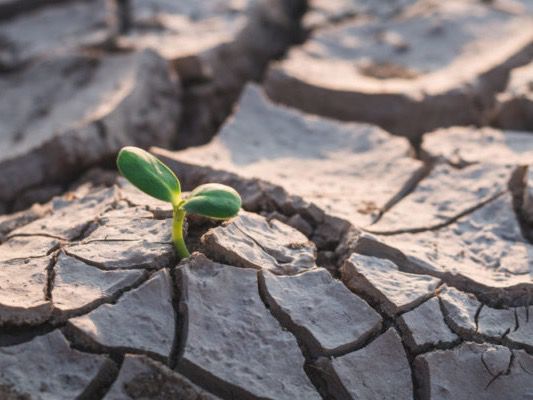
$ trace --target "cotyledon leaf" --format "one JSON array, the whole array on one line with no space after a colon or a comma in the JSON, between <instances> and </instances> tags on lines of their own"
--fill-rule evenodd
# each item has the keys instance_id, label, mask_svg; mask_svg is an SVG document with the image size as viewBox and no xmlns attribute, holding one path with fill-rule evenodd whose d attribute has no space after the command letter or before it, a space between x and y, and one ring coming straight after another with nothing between
<instances>
[{"instance_id":1,"label":"cotyledon leaf","mask_svg":"<svg viewBox=\"0 0 533 400\"><path fill-rule=\"evenodd\" d=\"M180 201L181 186L178 179L168 166L152 155L144 150L133 146L123 147L117 157L117 166L121 174L131 183L139 189L147 194L160 200L169 202L175 205Z\"/></svg>"},{"instance_id":2,"label":"cotyledon leaf","mask_svg":"<svg viewBox=\"0 0 533 400\"><path fill-rule=\"evenodd\" d=\"M226 219L234 216L238 213L241 206L241 199L238 193L232 188L225 185L213 183L207 183L199 186L191 192L189 197L185 201L182 207L189 213L200 215L216 219Z\"/></svg>"}]
</instances>

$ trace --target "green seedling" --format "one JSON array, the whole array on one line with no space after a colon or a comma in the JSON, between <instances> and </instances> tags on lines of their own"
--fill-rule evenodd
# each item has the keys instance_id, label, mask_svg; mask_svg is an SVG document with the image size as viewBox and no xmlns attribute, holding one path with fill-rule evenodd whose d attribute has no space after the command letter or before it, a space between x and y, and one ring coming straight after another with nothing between
<instances>
[{"instance_id":1,"label":"green seedling","mask_svg":"<svg viewBox=\"0 0 533 400\"><path fill-rule=\"evenodd\" d=\"M172 240L180 258L187 258L190 254L185 243L183 235L183 225L187 213L194 214L218 220L223 220L233 217L238 213L241 206L241 199L238 193L232 188L223 184L209 183L201 185L194 189L186 198L182 198L180 181L167 165L149 153L139 148L129 146L122 148L117 157L117 166L121 174L131 183L145 193L157 199L170 203L173 209Z\"/></svg>"}]
</instances>

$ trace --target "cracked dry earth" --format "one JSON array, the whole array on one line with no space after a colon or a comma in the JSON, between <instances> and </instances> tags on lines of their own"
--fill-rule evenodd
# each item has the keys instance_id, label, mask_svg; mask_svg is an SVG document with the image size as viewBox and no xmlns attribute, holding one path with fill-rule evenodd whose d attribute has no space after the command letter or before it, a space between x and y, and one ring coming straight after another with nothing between
<instances>
[{"instance_id":1,"label":"cracked dry earth","mask_svg":"<svg viewBox=\"0 0 533 400\"><path fill-rule=\"evenodd\" d=\"M105 0L54 1L0 0L0 94L0 154L0 212L32 208L0 216L0 400L124 399L243 400L533 400L533 29L531 0L446 0L361 0L133 1L136 12L131 31L107 50ZM171 211L167 204L148 197L114 175L107 187L84 183L65 193L65 185L93 165L105 165L122 145L147 146L176 172L187 191L207 181L228 184L240 192L244 206L238 216L221 224L189 216L186 240L194 255L179 262L170 239ZM210 143L177 151L165 150L207 143L237 101L233 112ZM268 64L294 44L281 60ZM261 85L245 82L265 77Z\"/></svg>"},{"instance_id":2,"label":"cracked dry earth","mask_svg":"<svg viewBox=\"0 0 533 400\"><path fill-rule=\"evenodd\" d=\"M170 240L170 211L166 204L147 197L119 178L112 187L98 189L88 184L43 206L1 218L0 399L171 399L533 399L533 319L530 315L533 295L531 226L533 181L527 163L533 160L533 135L489 129L449 128L428 134L423 145L424 161L412 158L408 142L372 125L334 122L271 103L257 85L247 87L234 114L211 144L176 152L151 149L183 177L186 188L211 180L232 185L242 194L244 211L223 224L190 217L186 236L195 253L178 264ZM300 177L286 174L298 167ZM364 184L366 190L347 190Z\"/></svg>"},{"instance_id":3,"label":"cracked dry earth","mask_svg":"<svg viewBox=\"0 0 533 400\"><path fill-rule=\"evenodd\" d=\"M0 178L0 213L23 209L36 202L46 202L53 196L64 192L67 184L92 166L107 164L124 145L175 147L180 148L209 141L229 113L246 80L259 80L270 60L282 54L299 31L298 21L305 0L136 0L130 2L134 12L129 33L118 36L113 44L109 43L111 13L107 7L113 0L0 0L0 165L4 172Z\"/></svg>"}]
</instances>

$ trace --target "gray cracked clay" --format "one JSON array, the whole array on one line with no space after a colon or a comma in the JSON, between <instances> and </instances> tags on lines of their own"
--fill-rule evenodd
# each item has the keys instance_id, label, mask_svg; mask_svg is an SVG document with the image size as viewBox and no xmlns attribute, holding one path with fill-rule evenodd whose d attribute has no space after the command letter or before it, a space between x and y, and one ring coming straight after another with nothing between
<instances>
[{"instance_id":1,"label":"gray cracked clay","mask_svg":"<svg viewBox=\"0 0 533 400\"><path fill-rule=\"evenodd\" d=\"M59 331L56 330L43 336L39 336L28 342L14 346L0 347L0 398L5 399L69 400L83 395L91 397L90 385L98 386L98 382L105 380L106 376L110 376L115 367L111 360L103 355L85 353L72 349L67 341Z\"/></svg>"},{"instance_id":2,"label":"gray cracked clay","mask_svg":"<svg viewBox=\"0 0 533 400\"><path fill-rule=\"evenodd\" d=\"M433 295L436 289L441 283L440 279L427 275L406 273L399 270L398 266L389 260L361 255L354 253L345 262L341 268L341 276L346 285L356 293L360 293L371 298L378 303L382 310L391 317L399 313L413 308Z\"/></svg>"},{"instance_id":3,"label":"gray cracked clay","mask_svg":"<svg viewBox=\"0 0 533 400\"><path fill-rule=\"evenodd\" d=\"M319 368L324 368L330 378L331 391L336 398L351 399L380 399L409 400L413 398L413 389L411 377L411 371L408 360L399 335L393 328L389 328L386 332L379 336L369 344L359 350L331 360L324 358L319 359L318 364Z\"/></svg>"},{"instance_id":4,"label":"gray cracked clay","mask_svg":"<svg viewBox=\"0 0 533 400\"><path fill-rule=\"evenodd\" d=\"M161 400L165 399L188 400L217 400L217 397L205 391L192 383L180 374L170 369L164 365L145 356L141 355L126 354L118 376L108 392L107 392L103 400L136 400L141 398L145 400Z\"/></svg>"},{"instance_id":5,"label":"gray cracked clay","mask_svg":"<svg viewBox=\"0 0 533 400\"><path fill-rule=\"evenodd\" d=\"M422 304L413 310L403 314L398 319L398 324L403 336L403 340L412 352L421 352L433 348L452 345L459 341L459 337L451 331L445 321L441 311L439 301L437 297L433 297Z\"/></svg>"},{"instance_id":6,"label":"gray cracked clay","mask_svg":"<svg viewBox=\"0 0 533 400\"><path fill-rule=\"evenodd\" d=\"M54 278L52 296L54 312L60 319L86 312L117 295L124 289L137 283L145 276L145 272L136 270L130 271L104 271L61 253L54 266Z\"/></svg>"},{"instance_id":7,"label":"gray cracked clay","mask_svg":"<svg viewBox=\"0 0 533 400\"><path fill-rule=\"evenodd\" d=\"M198 253L177 269L177 276L182 285L181 307L185 315L187 337L182 358L178 363L178 370L193 381L200 382L223 397L252 400L258 398L277 400L302 399L321 399L304 372L304 358L294 337L280 326L264 305L258 293L257 271L214 263Z\"/></svg>"},{"instance_id":8,"label":"gray cracked clay","mask_svg":"<svg viewBox=\"0 0 533 400\"><path fill-rule=\"evenodd\" d=\"M93 348L110 350L115 349L148 353L168 363L174 340L176 320L172 303L172 285L169 272L164 269L157 272L149 279L140 286L127 292L120 297L116 304L104 304L87 314L82 316L70 319L67 326L70 333L79 341Z\"/></svg>"},{"instance_id":9,"label":"gray cracked clay","mask_svg":"<svg viewBox=\"0 0 533 400\"><path fill-rule=\"evenodd\" d=\"M447 400L491 400L528 399L533 397L533 384L531 378L531 371L533 371L533 357L522 350L511 350L507 347L485 343L481 344L466 342L451 350L439 350L416 357L414 364L415 371L421 384L419 395L424 398Z\"/></svg>"},{"instance_id":10,"label":"gray cracked clay","mask_svg":"<svg viewBox=\"0 0 533 400\"><path fill-rule=\"evenodd\" d=\"M381 317L363 300L349 291L341 282L333 278L327 270L319 268L293 276L278 276L266 271L260 274L260 283L267 301L273 313L279 320L284 321L295 335L306 344L309 351L314 355L332 355L342 353L361 345L366 339L381 329Z\"/></svg>"},{"instance_id":11,"label":"gray cracked clay","mask_svg":"<svg viewBox=\"0 0 533 400\"><path fill-rule=\"evenodd\" d=\"M274 273L281 274L294 274L315 267L316 250L315 245L311 242L299 231L277 220L270 220L258 215L241 211L239 215L221 226L209 230L202 238L205 252L213 258L239 267L269 270Z\"/></svg>"},{"instance_id":12,"label":"gray cracked clay","mask_svg":"<svg viewBox=\"0 0 533 400\"><path fill-rule=\"evenodd\" d=\"M65 248L66 253L94 265L110 270L128 268L140 268L157 269L169 265L175 256L170 236L171 226L171 219L155 220L152 213L139 207L110 210L101 216L98 227L86 237L83 241L71 244Z\"/></svg>"},{"instance_id":13,"label":"gray cracked clay","mask_svg":"<svg viewBox=\"0 0 533 400\"><path fill-rule=\"evenodd\" d=\"M354 123L343 123L299 112L269 101L259 87L249 84L244 90L235 113L225 124L218 135L207 145L189 148L172 154L172 158L182 163L208 167L235 173L244 178L258 178L283 187L291 194L300 196L306 201L313 203L332 216L344 219L358 226L365 226L373 222L381 210L385 209L395 197L413 184L424 172L424 163L409 156L410 148L407 140L393 136L374 125Z\"/></svg>"}]
</instances>

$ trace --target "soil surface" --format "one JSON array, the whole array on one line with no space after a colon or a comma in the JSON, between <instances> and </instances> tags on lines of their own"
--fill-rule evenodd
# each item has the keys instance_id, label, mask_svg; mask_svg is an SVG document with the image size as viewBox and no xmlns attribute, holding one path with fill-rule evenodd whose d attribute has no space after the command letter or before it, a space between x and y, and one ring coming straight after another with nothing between
<instances>
[{"instance_id":1,"label":"soil surface","mask_svg":"<svg viewBox=\"0 0 533 400\"><path fill-rule=\"evenodd\" d=\"M131 1L131 11L119 0L0 0L0 279L0 400L44 399L327 400L463 400L533 399L533 2L526 0L417 0ZM185 192L202 183L217 182L235 187L244 203L239 215L225 222L189 216L185 234L192 256L178 261L170 238L172 211L170 205L143 194L114 172L113 159L124 144L145 147L175 170Z\"/></svg>"}]
</instances>

